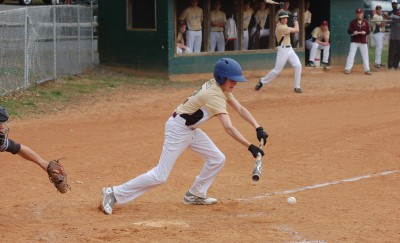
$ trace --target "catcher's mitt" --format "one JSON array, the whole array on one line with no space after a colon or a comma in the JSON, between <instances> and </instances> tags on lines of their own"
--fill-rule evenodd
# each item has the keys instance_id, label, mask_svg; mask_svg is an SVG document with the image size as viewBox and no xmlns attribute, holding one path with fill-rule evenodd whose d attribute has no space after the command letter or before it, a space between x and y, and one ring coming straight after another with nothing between
<instances>
[{"instance_id":1,"label":"catcher's mitt","mask_svg":"<svg viewBox=\"0 0 400 243\"><path fill-rule=\"evenodd\" d=\"M47 168L47 172L50 180L55 186L60 193L66 193L68 188L70 189L70 187L68 184L67 179L67 175L63 167L59 161L59 158L58 160L54 160L50 161Z\"/></svg>"}]
</instances>

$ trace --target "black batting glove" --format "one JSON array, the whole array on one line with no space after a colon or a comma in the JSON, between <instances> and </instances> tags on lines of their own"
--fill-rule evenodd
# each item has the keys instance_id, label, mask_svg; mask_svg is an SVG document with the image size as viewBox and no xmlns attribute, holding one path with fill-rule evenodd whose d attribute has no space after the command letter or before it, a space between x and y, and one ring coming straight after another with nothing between
<instances>
[{"instance_id":1,"label":"black batting glove","mask_svg":"<svg viewBox=\"0 0 400 243\"><path fill-rule=\"evenodd\" d=\"M256 129L257 134L257 138L260 142L261 139L264 139L264 144L262 145L265 145L268 137L268 135L261 126L257 128Z\"/></svg>"},{"instance_id":2,"label":"black batting glove","mask_svg":"<svg viewBox=\"0 0 400 243\"><path fill-rule=\"evenodd\" d=\"M264 156L264 152L258 147L252 144L248 147L248 149L252 154L255 159L258 155L258 153L261 153L262 156Z\"/></svg>"}]
</instances>

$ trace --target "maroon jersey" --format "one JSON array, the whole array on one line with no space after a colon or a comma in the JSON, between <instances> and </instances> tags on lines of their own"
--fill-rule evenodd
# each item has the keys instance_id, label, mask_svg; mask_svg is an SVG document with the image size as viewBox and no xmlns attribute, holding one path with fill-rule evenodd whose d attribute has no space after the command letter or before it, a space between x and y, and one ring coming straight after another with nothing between
<instances>
[{"instance_id":1,"label":"maroon jersey","mask_svg":"<svg viewBox=\"0 0 400 243\"><path fill-rule=\"evenodd\" d=\"M364 19L360 20L362 21L360 22L356 19L355 19L351 21L348 28L348 32L351 36L351 42L362 43L367 43L366 34L367 36L370 32L370 28L368 22ZM364 35L359 34L357 35L353 35L354 31L358 31L359 32L364 31L367 33Z\"/></svg>"}]
</instances>

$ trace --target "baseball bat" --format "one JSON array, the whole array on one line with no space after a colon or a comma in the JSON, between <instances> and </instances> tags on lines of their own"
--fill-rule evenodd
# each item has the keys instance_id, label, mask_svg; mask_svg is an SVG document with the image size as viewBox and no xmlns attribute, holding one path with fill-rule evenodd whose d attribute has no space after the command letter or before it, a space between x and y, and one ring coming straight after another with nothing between
<instances>
[{"instance_id":1,"label":"baseball bat","mask_svg":"<svg viewBox=\"0 0 400 243\"><path fill-rule=\"evenodd\" d=\"M273 4L278 5L279 3L272 0L266 0L264 1L268 4Z\"/></svg>"},{"instance_id":2,"label":"baseball bat","mask_svg":"<svg viewBox=\"0 0 400 243\"><path fill-rule=\"evenodd\" d=\"M262 168L262 157L261 153L258 153L257 158L256 156L255 166L253 170L252 176L252 180L254 181L258 181L260 179ZM262 149L264 144L264 140L263 137L260 141L260 143L259 148Z\"/></svg>"}]
</instances>

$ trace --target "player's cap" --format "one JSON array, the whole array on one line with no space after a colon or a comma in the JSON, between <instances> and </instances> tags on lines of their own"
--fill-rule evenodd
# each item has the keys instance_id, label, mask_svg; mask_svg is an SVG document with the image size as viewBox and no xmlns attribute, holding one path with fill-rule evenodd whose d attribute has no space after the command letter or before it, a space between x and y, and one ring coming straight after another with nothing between
<instances>
[{"instance_id":1,"label":"player's cap","mask_svg":"<svg viewBox=\"0 0 400 243\"><path fill-rule=\"evenodd\" d=\"M382 9L383 8L379 5L377 5L375 9L378 10L378 9Z\"/></svg>"},{"instance_id":2,"label":"player's cap","mask_svg":"<svg viewBox=\"0 0 400 243\"><path fill-rule=\"evenodd\" d=\"M363 10L360 8L359 7L356 11L356 14L363 13Z\"/></svg>"},{"instance_id":3,"label":"player's cap","mask_svg":"<svg viewBox=\"0 0 400 243\"><path fill-rule=\"evenodd\" d=\"M397 4L398 3L397 0L392 0L392 3L396 3Z\"/></svg>"},{"instance_id":4,"label":"player's cap","mask_svg":"<svg viewBox=\"0 0 400 243\"><path fill-rule=\"evenodd\" d=\"M329 25L328 21L324 20L321 22L321 26L329 26Z\"/></svg>"},{"instance_id":5,"label":"player's cap","mask_svg":"<svg viewBox=\"0 0 400 243\"><path fill-rule=\"evenodd\" d=\"M289 16L287 12L285 11L281 11L282 12L279 12L278 16L279 20L281 18L288 18Z\"/></svg>"}]
</instances>

